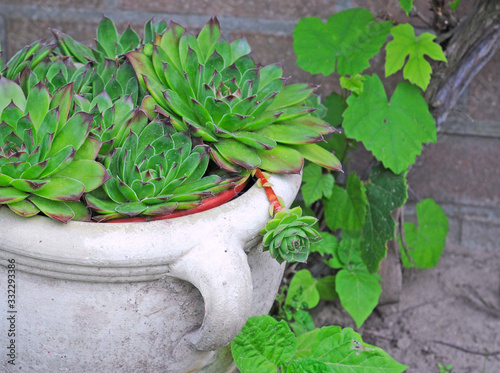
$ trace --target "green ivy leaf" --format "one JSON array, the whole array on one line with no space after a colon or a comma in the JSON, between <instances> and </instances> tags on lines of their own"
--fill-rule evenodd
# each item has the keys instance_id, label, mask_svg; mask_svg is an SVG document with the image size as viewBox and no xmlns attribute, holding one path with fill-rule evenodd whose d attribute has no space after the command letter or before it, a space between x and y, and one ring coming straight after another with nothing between
<instances>
[{"instance_id":1,"label":"green ivy leaf","mask_svg":"<svg viewBox=\"0 0 500 373\"><path fill-rule=\"evenodd\" d=\"M363 75L359 74L355 74L355 75L351 77L341 76L340 79L340 83L342 88L349 90L358 95L362 93L363 89L364 80L365 78Z\"/></svg>"},{"instance_id":2,"label":"green ivy leaf","mask_svg":"<svg viewBox=\"0 0 500 373\"><path fill-rule=\"evenodd\" d=\"M358 96L352 95L347 99L348 107L344 113L344 127L346 136L362 142L368 150L372 151L373 155L387 167L397 174L404 171L415 162L416 156L420 154L423 142L436 142L436 128L427 104L416 87L406 82L399 83L389 103L383 85L378 76L372 76L366 76L363 93Z\"/></svg>"},{"instance_id":3,"label":"green ivy leaf","mask_svg":"<svg viewBox=\"0 0 500 373\"><path fill-rule=\"evenodd\" d=\"M343 230L341 234L342 239L338 248L337 256L342 264L342 268L349 269L361 269L366 270L366 266L363 261L361 257L361 249L362 233L359 231L351 231Z\"/></svg>"},{"instance_id":4,"label":"green ivy leaf","mask_svg":"<svg viewBox=\"0 0 500 373\"><path fill-rule=\"evenodd\" d=\"M383 350L374 346L364 343L358 333L349 328L342 329L337 326L328 326L320 329L316 329L297 338L297 352L294 357L294 360L304 360L321 362L329 367L328 373L351 373L355 372L370 373L399 373L404 371L407 367L397 362L393 359Z\"/></svg>"},{"instance_id":5,"label":"green ivy leaf","mask_svg":"<svg viewBox=\"0 0 500 373\"><path fill-rule=\"evenodd\" d=\"M291 306L297 309L310 309L316 307L318 304L320 299L320 295L316 287L316 280L306 268L297 272L294 276L289 286L288 293L286 298L285 305Z\"/></svg>"},{"instance_id":6,"label":"green ivy leaf","mask_svg":"<svg viewBox=\"0 0 500 373\"><path fill-rule=\"evenodd\" d=\"M449 4L451 9L455 12L458 7L461 1L462 0L454 0L456 1L451 1Z\"/></svg>"},{"instance_id":7,"label":"green ivy leaf","mask_svg":"<svg viewBox=\"0 0 500 373\"><path fill-rule=\"evenodd\" d=\"M413 8L413 0L399 0L400 5L403 10L404 10L407 15L409 15L410 12Z\"/></svg>"},{"instance_id":8,"label":"green ivy leaf","mask_svg":"<svg viewBox=\"0 0 500 373\"><path fill-rule=\"evenodd\" d=\"M391 32L394 37L392 41L387 44L386 49L387 54L385 63L386 77L391 75L400 70L408 59L403 71L404 78L417 85L425 91L430 81L430 77L432 72L432 67L424 57L426 55L435 60L447 62L447 60L440 45L432 41L437 37L429 33L423 33L418 36L415 35L413 27L409 24L401 24L393 28Z\"/></svg>"},{"instance_id":9,"label":"green ivy leaf","mask_svg":"<svg viewBox=\"0 0 500 373\"><path fill-rule=\"evenodd\" d=\"M339 296L341 303L344 308L353 318L358 328L360 327L371 313L378 303L378 300L381 293L381 288L379 282L380 276L376 274L372 274L365 270L355 269L357 270L348 270L344 269L336 274L336 290Z\"/></svg>"},{"instance_id":10,"label":"green ivy leaf","mask_svg":"<svg viewBox=\"0 0 500 373\"><path fill-rule=\"evenodd\" d=\"M294 323L293 321L290 325L295 335L298 336L303 334L309 332L315 328L314 322L312 317L307 311L299 310L293 314Z\"/></svg>"},{"instance_id":11,"label":"green ivy leaf","mask_svg":"<svg viewBox=\"0 0 500 373\"><path fill-rule=\"evenodd\" d=\"M418 222L418 227L409 221L404 224L405 240L408 249L407 251L411 258L413 263L408 259L404 250L400 248L403 262L406 267L410 267L414 266L424 269L431 268L437 265L444 248L449 227L448 220L441 207L431 199L426 199L417 204L416 210Z\"/></svg>"},{"instance_id":12,"label":"green ivy leaf","mask_svg":"<svg viewBox=\"0 0 500 373\"><path fill-rule=\"evenodd\" d=\"M334 231L340 228L348 230L359 230L363 228L366 212L367 201L364 187L360 179L352 172L347 179L346 190L336 185L333 188L333 192L330 198L326 201L325 208L325 219L328 227Z\"/></svg>"},{"instance_id":13,"label":"green ivy leaf","mask_svg":"<svg viewBox=\"0 0 500 373\"><path fill-rule=\"evenodd\" d=\"M303 178L304 184L301 189L305 204L310 205L324 196L330 198L334 184L334 178L332 174L328 173L323 173L321 166L310 163L303 169Z\"/></svg>"},{"instance_id":14,"label":"green ivy leaf","mask_svg":"<svg viewBox=\"0 0 500 373\"><path fill-rule=\"evenodd\" d=\"M391 215L392 211L402 206L405 202L407 198L407 190L406 179L402 174L397 175L379 165L373 168L370 175L370 180L366 187L367 198L369 203L367 207L367 214L362 232L361 249L362 251L361 256L369 271L372 273L377 272L379 263L386 256L386 242L394 237L395 233L395 222Z\"/></svg>"},{"instance_id":15,"label":"green ivy leaf","mask_svg":"<svg viewBox=\"0 0 500 373\"><path fill-rule=\"evenodd\" d=\"M339 298L339 297L335 290L335 276L331 275L333 276L328 276L321 278L316 278L317 282L316 287L320 295L320 299L323 300L334 300Z\"/></svg>"},{"instance_id":16,"label":"green ivy leaf","mask_svg":"<svg viewBox=\"0 0 500 373\"><path fill-rule=\"evenodd\" d=\"M328 109L324 120L334 127L342 124L343 120L342 115L347 106L343 98L338 93L334 92L327 97L324 102L324 106Z\"/></svg>"},{"instance_id":17,"label":"green ivy leaf","mask_svg":"<svg viewBox=\"0 0 500 373\"><path fill-rule=\"evenodd\" d=\"M329 17L326 25L320 18L312 17L302 18L296 26L294 32L294 49L297 56L297 64L303 69L313 74L321 73L326 76L334 72L336 68L340 75L353 75L361 72L370 66L369 60L377 54L388 36L392 22L386 21L375 23L373 15L367 9L355 8L335 13Z\"/></svg>"},{"instance_id":18,"label":"green ivy leaf","mask_svg":"<svg viewBox=\"0 0 500 373\"><path fill-rule=\"evenodd\" d=\"M278 322L270 316L265 315L257 317L250 317L241 331L231 343L232 354L236 364L241 373L275 373L280 365L291 360L296 350L296 341L295 337L284 320Z\"/></svg>"},{"instance_id":19,"label":"green ivy leaf","mask_svg":"<svg viewBox=\"0 0 500 373\"><path fill-rule=\"evenodd\" d=\"M323 255L333 255L336 253L338 244L339 244L338 239L333 235L327 232L320 232L322 240L311 245L311 252L317 252Z\"/></svg>"}]
</instances>

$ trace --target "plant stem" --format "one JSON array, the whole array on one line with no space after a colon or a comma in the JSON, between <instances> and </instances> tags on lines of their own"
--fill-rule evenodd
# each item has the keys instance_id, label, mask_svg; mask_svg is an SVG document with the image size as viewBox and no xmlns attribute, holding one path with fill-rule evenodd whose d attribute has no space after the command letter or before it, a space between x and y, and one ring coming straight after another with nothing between
<instances>
[{"instance_id":1,"label":"plant stem","mask_svg":"<svg viewBox=\"0 0 500 373\"><path fill-rule=\"evenodd\" d=\"M282 211L283 209L278 198L273 189L271 185L261 170L257 168L255 174L257 178L261 181L262 187L263 187L265 191L269 201L273 207L273 208L276 213Z\"/></svg>"}]
</instances>

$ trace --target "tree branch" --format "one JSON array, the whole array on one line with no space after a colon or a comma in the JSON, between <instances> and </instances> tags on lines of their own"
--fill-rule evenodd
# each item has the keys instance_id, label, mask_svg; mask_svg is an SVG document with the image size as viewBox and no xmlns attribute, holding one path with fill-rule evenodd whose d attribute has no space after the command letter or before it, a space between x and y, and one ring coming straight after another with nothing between
<instances>
[{"instance_id":1,"label":"tree branch","mask_svg":"<svg viewBox=\"0 0 500 373\"><path fill-rule=\"evenodd\" d=\"M470 15L460 23L446 48L448 63L440 65L436 70L426 94L426 100L430 105L431 111L436 119L436 123L439 129L458 100L460 96L480 70L484 67L493 56L500 45L500 3L496 0L479 0Z\"/></svg>"}]
</instances>

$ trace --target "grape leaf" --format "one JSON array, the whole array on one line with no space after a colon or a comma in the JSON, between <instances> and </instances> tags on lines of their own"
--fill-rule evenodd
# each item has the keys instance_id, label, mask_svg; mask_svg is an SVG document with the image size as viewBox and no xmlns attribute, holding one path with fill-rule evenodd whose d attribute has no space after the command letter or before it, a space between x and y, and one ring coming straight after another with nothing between
<instances>
[{"instance_id":1,"label":"grape leaf","mask_svg":"<svg viewBox=\"0 0 500 373\"><path fill-rule=\"evenodd\" d=\"M427 104L416 87L406 82L399 83L389 103L384 88L377 74L372 76L366 76L363 93L358 96L352 95L347 99L348 107L344 113L344 127L346 136L363 142L366 148L372 152L375 157L396 174L403 172L412 164L421 151L422 143L429 142L436 142L436 128Z\"/></svg>"},{"instance_id":2,"label":"grape leaf","mask_svg":"<svg viewBox=\"0 0 500 373\"><path fill-rule=\"evenodd\" d=\"M454 1L450 1L449 6L450 4L450 8L455 12L458 7L461 1L462 0L456 0Z\"/></svg>"},{"instance_id":3,"label":"grape leaf","mask_svg":"<svg viewBox=\"0 0 500 373\"><path fill-rule=\"evenodd\" d=\"M298 336L308 332L315 328L314 321L311 315L307 311L301 310L297 310L293 315L293 321L290 325L295 335Z\"/></svg>"},{"instance_id":4,"label":"grape leaf","mask_svg":"<svg viewBox=\"0 0 500 373\"><path fill-rule=\"evenodd\" d=\"M322 172L322 167L316 164L310 163L303 169L303 178L304 184L301 189L305 204L310 205L324 196L330 198L334 184L334 178L332 174Z\"/></svg>"},{"instance_id":5,"label":"grape leaf","mask_svg":"<svg viewBox=\"0 0 500 373\"><path fill-rule=\"evenodd\" d=\"M302 335L297 338L297 351L293 360L301 360L318 361L325 364L330 368L327 373L351 373L355 372L372 373L399 373L404 371L407 367L397 362L384 351L381 349L363 342L359 334L348 328L342 329L337 326L327 326Z\"/></svg>"},{"instance_id":6,"label":"grape leaf","mask_svg":"<svg viewBox=\"0 0 500 373\"><path fill-rule=\"evenodd\" d=\"M342 97L337 92L333 92L325 99L324 104L327 109L327 112L324 120L333 126L339 126L343 120L342 115L346 107L346 104Z\"/></svg>"},{"instance_id":7,"label":"grape leaf","mask_svg":"<svg viewBox=\"0 0 500 373\"><path fill-rule=\"evenodd\" d=\"M337 273L336 278L335 289L339 296L341 303L344 308L353 318L358 328L361 326L377 305L379 297L382 291L379 282L381 279L378 274L372 274L365 270L358 269L352 270L343 269Z\"/></svg>"},{"instance_id":8,"label":"grape leaf","mask_svg":"<svg viewBox=\"0 0 500 373\"><path fill-rule=\"evenodd\" d=\"M379 165L373 168L370 174L370 180L366 187L367 198L369 203L367 207L367 214L362 232L361 249L361 256L369 271L372 273L377 272L379 263L386 256L386 244L388 240L394 238L395 232L395 222L391 215L392 211L402 206L405 202L407 198L407 190L406 179L402 174L397 175Z\"/></svg>"},{"instance_id":9,"label":"grape leaf","mask_svg":"<svg viewBox=\"0 0 500 373\"><path fill-rule=\"evenodd\" d=\"M363 261L361 257L361 248L362 232L358 231L351 231L343 230L341 234L342 239L338 248L338 252L337 253L339 260L342 264L342 268L349 269L361 269L366 270L366 266Z\"/></svg>"},{"instance_id":10,"label":"grape leaf","mask_svg":"<svg viewBox=\"0 0 500 373\"><path fill-rule=\"evenodd\" d=\"M413 0L399 0L400 5L403 10L404 10L408 16L413 7Z\"/></svg>"},{"instance_id":11,"label":"grape leaf","mask_svg":"<svg viewBox=\"0 0 500 373\"><path fill-rule=\"evenodd\" d=\"M327 232L320 232L322 240L311 245L311 252L317 252L323 255L335 255L337 248L339 243L337 238L333 235Z\"/></svg>"},{"instance_id":12,"label":"grape leaf","mask_svg":"<svg viewBox=\"0 0 500 373\"><path fill-rule=\"evenodd\" d=\"M326 24L319 18L313 17L306 17L301 19L294 29L294 50L297 56L297 64L303 69L313 74L321 73L326 76L334 72L336 68L340 75L353 75L361 72L370 66L369 60L379 52L389 33L392 21L374 22L374 16L366 9L354 8L335 13L329 17Z\"/></svg>"},{"instance_id":13,"label":"grape leaf","mask_svg":"<svg viewBox=\"0 0 500 373\"><path fill-rule=\"evenodd\" d=\"M363 89L364 75L358 74L355 75L351 77L348 77L344 76L340 77L340 83L342 88L349 90L353 92L358 95L362 93Z\"/></svg>"},{"instance_id":14,"label":"grape leaf","mask_svg":"<svg viewBox=\"0 0 500 373\"><path fill-rule=\"evenodd\" d=\"M435 60L447 62L447 60L440 45L432 41L437 37L429 33L423 33L418 36L415 35L413 27L409 24L402 24L392 28L391 33L395 38L387 44L386 49L387 54L386 56L385 71L386 77L391 75L400 70L408 57L403 73L404 78L416 85L420 87L425 91L430 81L432 70L430 63L423 57L426 55Z\"/></svg>"},{"instance_id":15,"label":"grape leaf","mask_svg":"<svg viewBox=\"0 0 500 373\"><path fill-rule=\"evenodd\" d=\"M327 201L325 205L325 219L328 227L334 231L340 228L348 230L359 230L363 228L366 212L367 199L365 193L365 188L356 174L350 173L346 183L346 190L336 185L333 188L333 192L331 196Z\"/></svg>"},{"instance_id":16,"label":"grape leaf","mask_svg":"<svg viewBox=\"0 0 500 373\"><path fill-rule=\"evenodd\" d=\"M291 360L295 353L296 349L296 341L295 337L284 320L278 322L270 316L265 315L257 317L250 317L240 333L235 338L231 343L233 357L238 368L243 373L275 373L280 365Z\"/></svg>"},{"instance_id":17,"label":"grape leaf","mask_svg":"<svg viewBox=\"0 0 500 373\"><path fill-rule=\"evenodd\" d=\"M405 266L410 267L414 266L424 269L431 268L437 265L445 245L448 228L448 220L441 207L435 203L432 199L426 199L417 204L416 208L418 223L418 227L409 221L404 224L405 240L407 247L407 251L413 262L408 259L405 251L401 248L402 259Z\"/></svg>"},{"instance_id":18,"label":"grape leaf","mask_svg":"<svg viewBox=\"0 0 500 373\"><path fill-rule=\"evenodd\" d=\"M320 295L320 299L323 300L334 300L339 298L338 295L335 290L335 276L332 275L324 277L315 279L317 280L316 287Z\"/></svg>"},{"instance_id":19,"label":"grape leaf","mask_svg":"<svg viewBox=\"0 0 500 373\"><path fill-rule=\"evenodd\" d=\"M316 280L306 268L297 272L294 276L289 286L288 293L286 298L285 305L289 305L297 309L308 309L316 307L320 299L320 295L316 287Z\"/></svg>"}]
</instances>

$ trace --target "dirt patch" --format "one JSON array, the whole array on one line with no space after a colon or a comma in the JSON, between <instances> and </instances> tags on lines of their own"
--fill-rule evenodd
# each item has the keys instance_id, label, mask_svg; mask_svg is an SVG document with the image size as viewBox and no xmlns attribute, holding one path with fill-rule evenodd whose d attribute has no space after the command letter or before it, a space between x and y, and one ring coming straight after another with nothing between
<instances>
[{"instance_id":1,"label":"dirt patch","mask_svg":"<svg viewBox=\"0 0 500 373\"><path fill-rule=\"evenodd\" d=\"M403 270L403 290L399 304L379 306L359 331L366 342L383 348L398 361L409 366L408 373L439 373L438 363L453 365L452 373L500 373L500 251L473 250L452 244L448 244L437 267L429 270ZM324 302L314 311L316 326L335 325L354 327L353 321L339 306L337 302Z\"/></svg>"}]
</instances>

